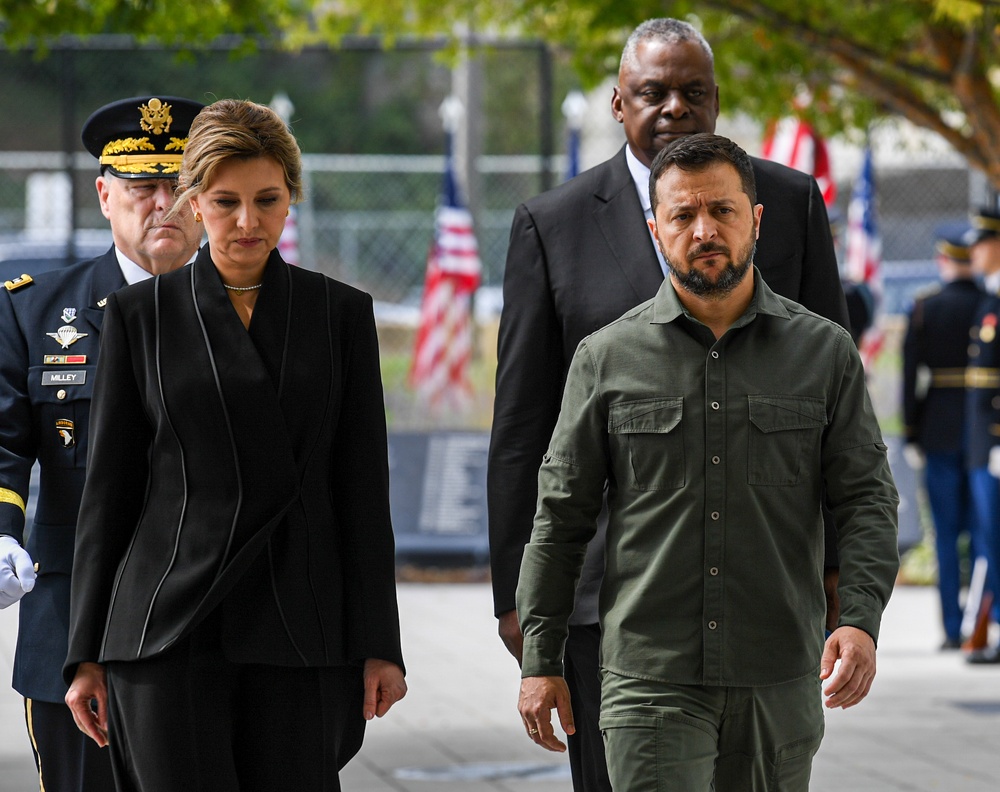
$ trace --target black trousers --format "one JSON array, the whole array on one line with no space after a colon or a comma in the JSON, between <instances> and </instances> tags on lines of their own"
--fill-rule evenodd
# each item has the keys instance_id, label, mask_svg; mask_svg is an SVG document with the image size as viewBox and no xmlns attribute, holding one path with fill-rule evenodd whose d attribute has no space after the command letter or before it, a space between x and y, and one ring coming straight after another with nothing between
<instances>
[{"instance_id":1,"label":"black trousers","mask_svg":"<svg viewBox=\"0 0 1000 792\"><path fill-rule=\"evenodd\" d=\"M39 776L39 788L47 792L114 792L114 783L109 751L100 748L77 728L71 712L65 703L55 703L33 699L24 699L25 719Z\"/></svg>"},{"instance_id":2,"label":"black trousers","mask_svg":"<svg viewBox=\"0 0 1000 792\"><path fill-rule=\"evenodd\" d=\"M564 672L570 692L576 730L576 734L567 736L567 742L574 792L612 792L605 754L604 741L599 727L600 697L601 687L599 663L600 627L596 625L570 625L564 653Z\"/></svg>"},{"instance_id":3,"label":"black trousers","mask_svg":"<svg viewBox=\"0 0 1000 792\"><path fill-rule=\"evenodd\" d=\"M214 624L211 619L161 656L134 662L108 662L109 738L118 792L272 792L286 788L316 792L340 792L339 771L360 749L364 734L362 669L357 667L293 668L228 662L221 649Z\"/></svg>"}]
</instances>

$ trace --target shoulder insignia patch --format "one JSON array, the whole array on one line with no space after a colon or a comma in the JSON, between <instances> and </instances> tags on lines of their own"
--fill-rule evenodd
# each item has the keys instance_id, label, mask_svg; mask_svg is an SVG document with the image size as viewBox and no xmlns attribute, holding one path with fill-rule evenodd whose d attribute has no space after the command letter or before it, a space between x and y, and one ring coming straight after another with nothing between
<instances>
[{"instance_id":1,"label":"shoulder insignia patch","mask_svg":"<svg viewBox=\"0 0 1000 792\"><path fill-rule=\"evenodd\" d=\"M5 281L4 286L8 291L12 291L33 283L33 278L27 274L22 274L22 275L12 280Z\"/></svg>"}]
</instances>

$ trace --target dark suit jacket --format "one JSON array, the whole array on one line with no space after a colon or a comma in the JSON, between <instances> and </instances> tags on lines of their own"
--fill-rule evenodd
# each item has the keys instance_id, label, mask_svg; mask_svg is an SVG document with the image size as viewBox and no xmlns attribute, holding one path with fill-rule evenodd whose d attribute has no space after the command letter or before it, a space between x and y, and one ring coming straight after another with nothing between
<instances>
[{"instance_id":1,"label":"dark suit jacket","mask_svg":"<svg viewBox=\"0 0 1000 792\"><path fill-rule=\"evenodd\" d=\"M504 305L500 321L496 394L488 467L488 496L490 551L496 615L515 608L515 592L523 547L529 540L536 503L538 470L557 418L566 371L581 339L654 295L664 279L622 147L612 159L517 207L512 227L504 281ZM753 159L758 202L764 206L755 264L771 289L846 327L847 313L825 207L814 178L769 161ZM595 603L600 574L600 558L586 567L582 584Z\"/></svg>"},{"instance_id":2,"label":"dark suit jacket","mask_svg":"<svg viewBox=\"0 0 1000 792\"><path fill-rule=\"evenodd\" d=\"M161 653L221 604L224 651L231 660L285 665L322 666L353 664L374 656L401 664L389 503L386 429L371 297L316 273L288 266L272 251L248 332L234 310L205 246L192 265L123 290L108 300L92 420L94 437L80 515L73 572L69 650L64 674L68 681L81 661L129 661Z\"/></svg>"},{"instance_id":3,"label":"dark suit jacket","mask_svg":"<svg viewBox=\"0 0 1000 792\"><path fill-rule=\"evenodd\" d=\"M76 523L84 482L89 433L89 413L97 363L103 311L99 304L109 293L126 285L113 246L105 255L73 266L36 275L33 282L12 291L0 288L0 490L14 492L27 504L29 477L36 459L41 472L33 525L25 547L38 569L36 587L20 601L18 637L12 686L25 697L62 704L66 691L61 671L66 654L72 565ZM0 531L24 543L24 514L18 505L0 500ZM65 348L50 335L64 326L74 327L78 336Z\"/></svg>"}]
</instances>

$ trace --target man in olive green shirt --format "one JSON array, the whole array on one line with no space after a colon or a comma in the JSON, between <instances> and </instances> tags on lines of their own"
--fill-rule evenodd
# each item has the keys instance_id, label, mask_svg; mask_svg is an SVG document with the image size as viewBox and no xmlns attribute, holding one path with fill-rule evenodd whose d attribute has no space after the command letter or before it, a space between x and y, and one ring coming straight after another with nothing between
<instances>
[{"instance_id":1,"label":"man in olive green shirt","mask_svg":"<svg viewBox=\"0 0 1000 792\"><path fill-rule=\"evenodd\" d=\"M654 161L649 182L654 219L649 222L671 271L656 297L581 342L569 371L559 419L539 473L539 503L531 541L525 550L516 598L524 640L520 710L529 737L550 750L565 750L552 728L551 709L556 708L565 732L573 733L572 713L562 671L562 654L575 583L607 487L610 513L602 599L602 724L613 787L629 792L807 790L811 763L823 735L823 707L851 707L867 696L875 671L875 641L898 567L895 520L898 499L858 354L847 331L771 291L751 264L763 210L756 202L752 168L745 152L726 138L698 133L669 145ZM820 497L824 493L839 529L841 611L839 625L824 644L823 529Z\"/></svg>"}]
</instances>

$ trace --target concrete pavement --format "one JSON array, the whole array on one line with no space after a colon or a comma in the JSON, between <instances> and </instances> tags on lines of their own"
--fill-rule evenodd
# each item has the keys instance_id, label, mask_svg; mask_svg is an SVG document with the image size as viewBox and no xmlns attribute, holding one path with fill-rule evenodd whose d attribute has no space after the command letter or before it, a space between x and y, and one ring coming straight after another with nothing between
<instances>
[{"instance_id":1,"label":"concrete pavement","mask_svg":"<svg viewBox=\"0 0 1000 792\"><path fill-rule=\"evenodd\" d=\"M344 792L571 792L565 759L536 747L525 735L515 708L518 683L516 666L497 639L488 583L404 583L398 588L410 694L384 718L370 725L363 750L342 773ZM969 667L958 653L939 653L938 605L934 588L901 586L896 589L883 622L878 674L869 698L855 709L828 712L826 738L814 764L812 792L933 792L994 792L1000 783L1000 666ZM23 723L20 698L8 688L17 622L15 607L0 612L0 792L30 792L38 789Z\"/></svg>"}]
</instances>

